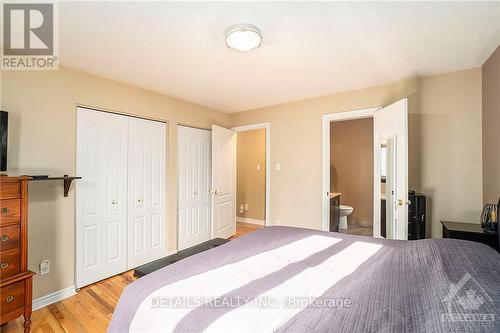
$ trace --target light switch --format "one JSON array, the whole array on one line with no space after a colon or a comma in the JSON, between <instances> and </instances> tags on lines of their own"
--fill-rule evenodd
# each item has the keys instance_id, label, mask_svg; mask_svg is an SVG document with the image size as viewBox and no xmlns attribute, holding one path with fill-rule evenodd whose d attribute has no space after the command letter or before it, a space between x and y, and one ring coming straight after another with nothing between
<instances>
[{"instance_id":1,"label":"light switch","mask_svg":"<svg viewBox=\"0 0 500 333\"><path fill-rule=\"evenodd\" d=\"M248 204L245 204L244 206L244 210L247 211L248 211L249 207L248 208Z\"/></svg>"},{"instance_id":2,"label":"light switch","mask_svg":"<svg viewBox=\"0 0 500 333\"><path fill-rule=\"evenodd\" d=\"M281 165L279 162L275 164L277 165L275 166L276 170L276 171L280 171L281 169Z\"/></svg>"}]
</instances>

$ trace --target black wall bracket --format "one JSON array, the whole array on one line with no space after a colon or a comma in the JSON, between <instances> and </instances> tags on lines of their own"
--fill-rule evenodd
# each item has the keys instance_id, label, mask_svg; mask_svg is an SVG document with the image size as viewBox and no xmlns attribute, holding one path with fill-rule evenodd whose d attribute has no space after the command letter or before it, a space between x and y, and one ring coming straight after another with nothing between
<instances>
[{"instance_id":1,"label":"black wall bracket","mask_svg":"<svg viewBox=\"0 0 500 333\"><path fill-rule=\"evenodd\" d=\"M63 177L46 177L34 178L30 180L33 181L46 181L59 180L63 180L64 188L64 197L68 197L68 193L72 182L73 180L82 179L82 177L80 177L64 175Z\"/></svg>"}]
</instances>

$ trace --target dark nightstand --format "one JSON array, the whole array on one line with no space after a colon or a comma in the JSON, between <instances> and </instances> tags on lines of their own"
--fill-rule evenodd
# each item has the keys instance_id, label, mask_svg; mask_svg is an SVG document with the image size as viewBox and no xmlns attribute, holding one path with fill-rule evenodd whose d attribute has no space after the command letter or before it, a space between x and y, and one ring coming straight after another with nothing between
<instances>
[{"instance_id":1,"label":"dark nightstand","mask_svg":"<svg viewBox=\"0 0 500 333\"><path fill-rule=\"evenodd\" d=\"M470 223L465 223L445 221L441 221L443 234L443 238L450 238L466 240L473 241L485 244L499 251L498 238L497 233L488 233L483 230L480 224Z\"/></svg>"}]
</instances>

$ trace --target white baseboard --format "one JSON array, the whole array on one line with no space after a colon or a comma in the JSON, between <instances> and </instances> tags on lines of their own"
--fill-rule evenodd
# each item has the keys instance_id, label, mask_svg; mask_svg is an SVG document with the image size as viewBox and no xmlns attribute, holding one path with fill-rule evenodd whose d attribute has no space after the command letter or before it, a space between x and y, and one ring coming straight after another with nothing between
<instances>
[{"instance_id":1,"label":"white baseboard","mask_svg":"<svg viewBox=\"0 0 500 333\"><path fill-rule=\"evenodd\" d=\"M52 293L34 300L32 306L33 310L36 310L46 306L62 300L72 296L76 294L76 289L75 285L70 287L66 288Z\"/></svg>"},{"instance_id":2,"label":"white baseboard","mask_svg":"<svg viewBox=\"0 0 500 333\"><path fill-rule=\"evenodd\" d=\"M252 224L261 225L265 225L265 220L254 219L250 218L238 217L237 216L236 221L239 222Z\"/></svg>"}]
</instances>

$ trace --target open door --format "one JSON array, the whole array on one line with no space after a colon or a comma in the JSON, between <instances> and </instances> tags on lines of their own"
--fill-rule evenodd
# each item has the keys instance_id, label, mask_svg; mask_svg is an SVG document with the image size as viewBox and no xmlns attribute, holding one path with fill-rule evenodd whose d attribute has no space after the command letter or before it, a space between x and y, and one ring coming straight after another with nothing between
<instances>
[{"instance_id":1,"label":"open door","mask_svg":"<svg viewBox=\"0 0 500 333\"><path fill-rule=\"evenodd\" d=\"M406 98L374 112L374 194L374 236L393 239L408 240L408 235L408 186L408 103Z\"/></svg>"},{"instance_id":2,"label":"open door","mask_svg":"<svg viewBox=\"0 0 500 333\"><path fill-rule=\"evenodd\" d=\"M212 125L212 187L211 191L212 195L212 222L213 238L228 238L232 236L236 233L236 207L235 203L236 199L236 133L231 130Z\"/></svg>"}]
</instances>

